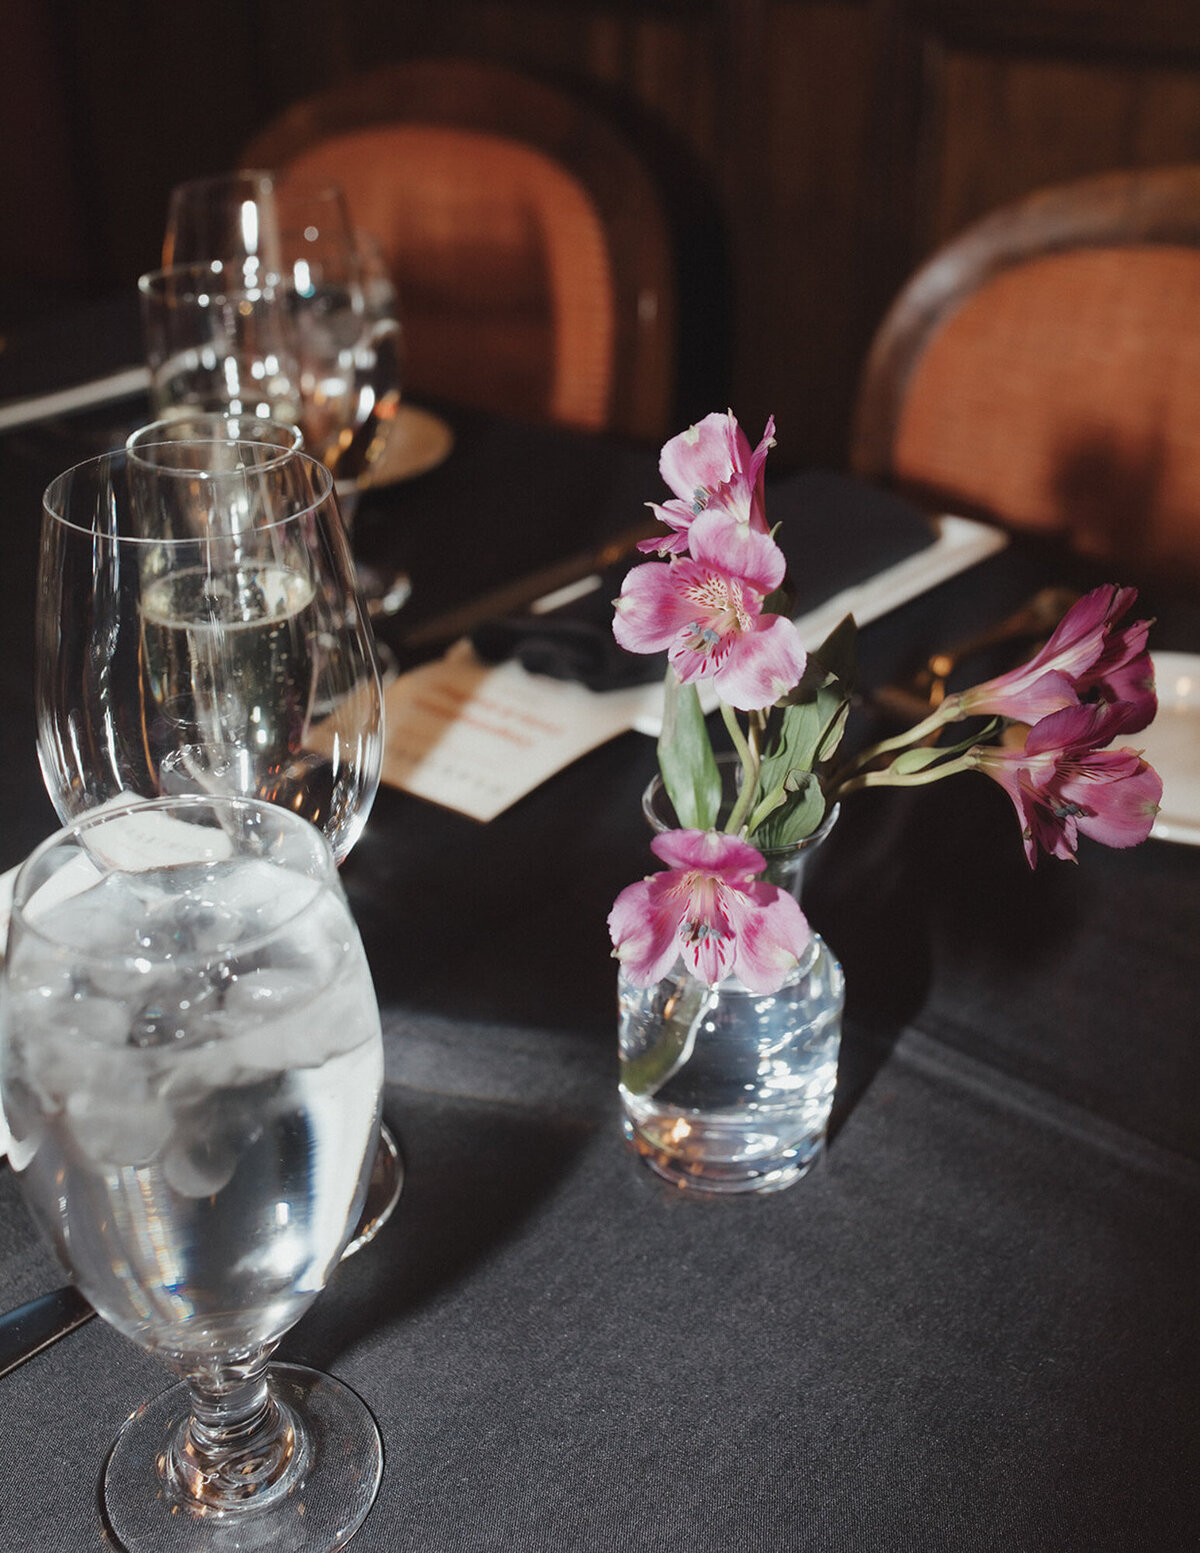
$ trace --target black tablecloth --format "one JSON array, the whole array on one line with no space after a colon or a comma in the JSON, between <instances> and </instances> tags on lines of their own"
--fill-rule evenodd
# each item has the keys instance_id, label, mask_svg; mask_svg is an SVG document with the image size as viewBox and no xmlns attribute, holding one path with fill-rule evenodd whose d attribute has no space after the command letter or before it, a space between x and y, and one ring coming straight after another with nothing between
<instances>
[{"instance_id":1,"label":"black tablecloth","mask_svg":"<svg viewBox=\"0 0 1200 1553\"><path fill-rule=\"evenodd\" d=\"M1156 841L1122 854L1084 844L1078 867L1048 862L1029 872L1008 800L981 777L918 794L868 793L849 803L808 887L806 909L846 966L849 997L833 1142L821 1167L795 1188L763 1200L690 1201L657 1183L623 1151L616 1098L614 974L603 920L616 892L651 866L637 799L654 766L652 743L630 733L581 760L486 827L385 788L343 874L374 970L386 1031L388 1117L403 1146L409 1173L398 1213L373 1246L346 1263L282 1351L336 1372L368 1401L387 1450L384 1483L354 1553L865 1550L1164 1550L1200 1546L1196 1311L1200 1182L1200 854ZM447 565L491 534L507 566L576 548L659 492L645 453L547 431L520 433L528 459L498 488L479 449L517 446L498 424L463 418L458 450L442 472L379 499L362 536L444 589ZM0 1545L35 1553L103 1547L95 1482L119 1421L168 1382L159 1364L96 1321L0 1382ZM0 867L14 862L54 825L33 752L31 616L39 491L75 438L104 433L95 418L0 438L5 613L0 625ZM1045 574L1041 558L1012 550L868 628L862 644L870 678L914 667L931 648L1016 605ZM0 1308L62 1281L5 1168L0 1174ZM1200 647L1193 614L1163 609L1159 645Z\"/></svg>"}]
</instances>

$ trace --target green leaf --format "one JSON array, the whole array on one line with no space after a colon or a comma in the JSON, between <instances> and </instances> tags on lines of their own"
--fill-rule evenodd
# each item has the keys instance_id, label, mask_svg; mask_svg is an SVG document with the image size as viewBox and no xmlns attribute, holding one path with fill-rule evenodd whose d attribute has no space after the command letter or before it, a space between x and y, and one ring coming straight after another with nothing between
<instances>
[{"instance_id":1,"label":"green leaf","mask_svg":"<svg viewBox=\"0 0 1200 1553\"><path fill-rule=\"evenodd\" d=\"M832 758L845 732L855 671L857 628L853 617L847 615L808 659L805 671L797 685L773 709L762 744L762 756L758 793L750 817L750 834L767 846L787 845L812 833L824 819L826 803L815 769Z\"/></svg>"},{"instance_id":2,"label":"green leaf","mask_svg":"<svg viewBox=\"0 0 1200 1553\"><path fill-rule=\"evenodd\" d=\"M814 694L814 700L789 704L782 711L777 722L773 719L768 731L768 741L765 745L761 763L760 781L763 792L783 783L790 771L797 770L806 772L811 769L824 730L825 712Z\"/></svg>"},{"instance_id":3,"label":"green leaf","mask_svg":"<svg viewBox=\"0 0 1200 1553\"><path fill-rule=\"evenodd\" d=\"M764 598L761 608L763 614L775 614L791 619L794 613L795 595L789 578L786 574L780 586Z\"/></svg>"},{"instance_id":4,"label":"green leaf","mask_svg":"<svg viewBox=\"0 0 1200 1553\"><path fill-rule=\"evenodd\" d=\"M816 776L808 775L799 784L796 791L790 796L786 806L778 808L748 837L760 850L792 845L812 834L824 820L826 809L825 795Z\"/></svg>"},{"instance_id":5,"label":"green leaf","mask_svg":"<svg viewBox=\"0 0 1200 1553\"><path fill-rule=\"evenodd\" d=\"M842 738L849 710L849 694L842 682L828 674L815 659L810 659L810 669L769 726L762 763L761 787L764 794L785 783L794 772L808 773L817 765L831 758Z\"/></svg>"},{"instance_id":6,"label":"green leaf","mask_svg":"<svg viewBox=\"0 0 1200 1553\"><path fill-rule=\"evenodd\" d=\"M820 764L829 760L837 750L843 736L848 719L850 707L849 699L843 699L837 705L827 723L816 750L814 764Z\"/></svg>"},{"instance_id":7,"label":"green leaf","mask_svg":"<svg viewBox=\"0 0 1200 1553\"><path fill-rule=\"evenodd\" d=\"M857 625L853 615L846 615L811 655L832 675L841 682L847 693L855 686L857 675Z\"/></svg>"},{"instance_id":8,"label":"green leaf","mask_svg":"<svg viewBox=\"0 0 1200 1553\"><path fill-rule=\"evenodd\" d=\"M665 681L663 722L657 746L660 771L681 827L691 829L709 829L715 826L721 797L721 780L695 684L682 685L673 671L669 669Z\"/></svg>"}]
</instances>

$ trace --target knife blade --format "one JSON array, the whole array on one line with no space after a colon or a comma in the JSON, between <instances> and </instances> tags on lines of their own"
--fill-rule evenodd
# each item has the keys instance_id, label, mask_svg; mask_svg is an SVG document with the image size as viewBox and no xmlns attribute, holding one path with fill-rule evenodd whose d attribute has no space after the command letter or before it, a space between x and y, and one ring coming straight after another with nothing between
<instances>
[{"instance_id":1,"label":"knife blade","mask_svg":"<svg viewBox=\"0 0 1200 1553\"><path fill-rule=\"evenodd\" d=\"M72 1285L66 1285L0 1315L0 1377L4 1376L94 1316L96 1312L84 1295Z\"/></svg>"},{"instance_id":2,"label":"knife blade","mask_svg":"<svg viewBox=\"0 0 1200 1553\"><path fill-rule=\"evenodd\" d=\"M633 555L640 540L664 534L662 527L649 514L638 523L619 532L601 546L548 565L445 612L406 633L402 639L404 647L416 649L450 643L486 622L526 610L540 599L596 573L601 573L627 555Z\"/></svg>"}]
</instances>

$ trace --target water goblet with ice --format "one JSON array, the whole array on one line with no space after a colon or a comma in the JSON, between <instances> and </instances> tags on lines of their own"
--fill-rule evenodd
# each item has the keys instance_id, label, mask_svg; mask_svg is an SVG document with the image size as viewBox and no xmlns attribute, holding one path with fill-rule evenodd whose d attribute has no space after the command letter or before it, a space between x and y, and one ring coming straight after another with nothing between
<instances>
[{"instance_id":1,"label":"water goblet with ice","mask_svg":"<svg viewBox=\"0 0 1200 1553\"><path fill-rule=\"evenodd\" d=\"M257 1548L322 1550L341 1547L368 1513L382 1471L379 1433L362 1400L333 1378L300 1367L267 1365L275 1345L319 1294L346 1245L364 1198L378 1131L382 1070L379 1018L366 959L327 843L312 824L256 799L193 796L89 813L37 849L18 877L3 985L0 1055L3 1103L13 1134L10 1158L32 1212L78 1285L104 1318L183 1376L183 1382L136 1412L121 1430L105 1469L103 1489L108 1528L127 1553Z\"/></svg>"}]
</instances>

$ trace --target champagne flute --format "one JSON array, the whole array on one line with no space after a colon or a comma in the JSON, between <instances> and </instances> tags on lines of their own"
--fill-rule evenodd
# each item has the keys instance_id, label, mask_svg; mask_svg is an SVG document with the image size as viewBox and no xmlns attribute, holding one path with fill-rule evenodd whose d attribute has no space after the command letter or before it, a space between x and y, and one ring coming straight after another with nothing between
<instances>
[{"instance_id":1,"label":"champagne flute","mask_svg":"<svg viewBox=\"0 0 1200 1553\"><path fill-rule=\"evenodd\" d=\"M37 849L17 877L5 966L0 1081L13 1139L9 1154L29 1207L74 1280L105 1319L184 1378L182 1383L136 1411L121 1430L104 1469L103 1496L109 1530L126 1553L259 1548L329 1550L342 1547L371 1509L383 1465L378 1428L362 1400L336 1379L296 1365L267 1365L276 1344L318 1295L343 1252L362 1204L377 1137L383 1069L379 1017L366 959L325 838L300 816L258 800L194 795L86 814Z\"/></svg>"}]
</instances>

